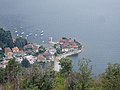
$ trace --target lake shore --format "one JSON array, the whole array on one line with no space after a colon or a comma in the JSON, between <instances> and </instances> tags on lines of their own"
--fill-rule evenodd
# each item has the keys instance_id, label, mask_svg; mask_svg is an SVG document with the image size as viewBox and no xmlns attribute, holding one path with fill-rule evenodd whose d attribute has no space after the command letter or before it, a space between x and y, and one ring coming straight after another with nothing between
<instances>
[{"instance_id":1,"label":"lake shore","mask_svg":"<svg viewBox=\"0 0 120 90\"><path fill-rule=\"evenodd\" d=\"M82 48L80 50L76 50L66 53L60 55L56 57L55 56L54 63L54 70L58 72L59 72L61 68L60 64L60 60L63 58L65 58L69 56L75 55L81 53L83 49L83 45Z\"/></svg>"},{"instance_id":2,"label":"lake shore","mask_svg":"<svg viewBox=\"0 0 120 90\"><path fill-rule=\"evenodd\" d=\"M82 48L81 50L76 50L66 53L64 53L56 57L55 56L55 60L59 60L63 58L77 54L81 53L82 52Z\"/></svg>"}]
</instances>

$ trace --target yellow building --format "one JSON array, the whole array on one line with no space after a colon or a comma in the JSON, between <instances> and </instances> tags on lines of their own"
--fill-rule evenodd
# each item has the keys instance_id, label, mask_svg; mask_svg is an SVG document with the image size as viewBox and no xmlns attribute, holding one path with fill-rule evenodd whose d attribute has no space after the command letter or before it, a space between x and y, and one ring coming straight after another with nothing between
<instances>
[{"instance_id":1,"label":"yellow building","mask_svg":"<svg viewBox=\"0 0 120 90\"><path fill-rule=\"evenodd\" d=\"M13 54L11 49L9 48L5 48L5 51L4 49L6 56L7 54L8 59L9 59L13 58Z\"/></svg>"}]
</instances>

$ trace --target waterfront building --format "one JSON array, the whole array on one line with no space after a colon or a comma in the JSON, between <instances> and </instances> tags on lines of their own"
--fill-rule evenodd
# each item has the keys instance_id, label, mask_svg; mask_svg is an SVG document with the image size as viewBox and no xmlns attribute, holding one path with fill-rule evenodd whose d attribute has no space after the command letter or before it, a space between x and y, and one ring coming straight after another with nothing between
<instances>
[{"instance_id":1,"label":"waterfront building","mask_svg":"<svg viewBox=\"0 0 120 90\"><path fill-rule=\"evenodd\" d=\"M78 47L76 43L70 38L71 39L61 39L59 42L60 46L62 50L62 52L66 52L64 53L71 51L76 50L74 49L78 49Z\"/></svg>"}]
</instances>

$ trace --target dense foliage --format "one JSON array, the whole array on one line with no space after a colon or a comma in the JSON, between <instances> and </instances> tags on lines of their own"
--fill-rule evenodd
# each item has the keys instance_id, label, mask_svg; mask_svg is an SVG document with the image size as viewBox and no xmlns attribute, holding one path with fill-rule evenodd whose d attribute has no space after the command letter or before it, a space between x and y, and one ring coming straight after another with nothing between
<instances>
[{"instance_id":1,"label":"dense foliage","mask_svg":"<svg viewBox=\"0 0 120 90\"><path fill-rule=\"evenodd\" d=\"M61 68L60 72L64 74L69 74L72 70L72 60L71 60L68 58L62 58L60 61Z\"/></svg>"},{"instance_id":2,"label":"dense foliage","mask_svg":"<svg viewBox=\"0 0 120 90\"><path fill-rule=\"evenodd\" d=\"M0 47L3 48L8 47L12 48L14 45L13 46L13 41L10 31L6 31L2 28L0 28Z\"/></svg>"},{"instance_id":3,"label":"dense foliage","mask_svg":"<svg viewBox=\"0 0 120 90\"><path fill-rule=\"evenodd\" d=\"M0 61L3 61L4 54L3 50L0 50Z\"/></svg>"},{"instance_id":4,"label":"dense foliage","mask_svg":"<svg viewBox=\"0 0 120 90\"><path fill-rule=\"evenodd\" d=\"M77 45L79 50L80 49L82 48L82 47L81 43L77 41L74 39L74 41Z\"/></svg>"},{"instance_id":5,"label":"dense foliage","mask_svg":"<svg viewBox=\"0 0 120 90\"><path fill-rule=\"evenodd\" d=\"M26 58L22 60L24 61L21 62L22 67L28 68L29 66L30 68L30 63L29 62Z\"/></svg>"},{"instance_id":6,"label":"dense foliage","mask_svg":"<svg viewBox=\"0 0 120 90\"><path fill-rule=\"evenodd\" d=\"M108 66L105 72L105 74L104 72L101 78L102 78L102 81L103 85L102 85L104 89L105 90L120 90L120 64L108 64Z\"/></svg>"},{"instance_id":7,"label":"dense foliage","mask_svg":"<svg viewBox=\"0 0 120 90\"><path fill-rule=\"evenodd\" d=\"M92 66L89 65L90 61L90 60L83 58L84 59L80 60L78 65L79 67L79 72L80 76L79 79L80 77L79 82L79 89L84 90L89 90L91 88L92 80Z\"/></svg>"},{"instance_id":8,"label":"dense foliage","mask_svg":"<svg viewBox=\"0 0 120 90\"><path fill-rule=\"evenodd\" d=\"M58 72L53 71L53 67L51 66L44 68L40 67L40 65L38 64L34 64L30 66L32 67L27 67L28 68L21 67L21 66L15 59L11 59L8 63L7 67L5 68L0 68L0 90L120 90L120 64L108 64L108 66L104 73L100 75L100 77L96 79L92 77L92 67L89 60L84 58L80 60L78 65L79 67L79 72L73 72L72 69L72 64L70 59L68 58L62 58L60 62L62 69ZM23 60L25 61L23 65L26 67L27 64L26 65L27 60Z\"/></svg>"},{"instance_id":9,"label":"dense foliage","mask_svg":"<svg viewBox=\"0 0 120 90\"><path fill-rule=\"evenodd\" d=\"M39 48L39 49L38 53L41 54L42 54L46 51L45 47L41 45Z\"/></svg>"},{"instance_id":10,"label":"dense foliage","mask_svg":"<svg viewBox=\"0 0 120 90\"><path fill-rule=\"evenodd\" d=\"M19 49L23 49L24 46L27 45L27 40L24 38L20 37L18 38L17 38L15 42L15 47L16 45Z\"/></svg>"}]
</instances>

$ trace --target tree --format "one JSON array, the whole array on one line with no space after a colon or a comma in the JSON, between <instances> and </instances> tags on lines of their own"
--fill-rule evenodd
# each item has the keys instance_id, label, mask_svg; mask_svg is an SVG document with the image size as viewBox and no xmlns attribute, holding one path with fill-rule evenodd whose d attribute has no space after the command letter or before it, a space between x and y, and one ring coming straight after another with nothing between
<instances>
[{"instance_id":1,"label":"tree","mask_svg":"<svg viewBox=\"0 0 120 90\"><path fill-rule=\"evenodd\" d=\"M27 59L23 59L23 61L21 63L22 67L28 68L29 66L30 68L30 64L28 60Z\"/></svg>"},{"instance_id":2,"label":"tree","mask_svg":"<svg viewBox=\"0 0 120 90\"><path fill-rule=\"evenodd\" d=\"M21 83L21 90L52 90L54 83L55 75L55 71L54 73L53 68L50 67L45 69L44 67L44 69L42 68L37 64L33 64L30 68L25 68L25 72L23 74L23 80L22 78L23 81Z\"/></svg>"},{"instance_id":3,"label":"tree","mask_svg":"<svg viewBox=\"0 0 120 90\"><path fill-rule=\"evenodd\" d=\"M120 64L108 64L108 66L105 72L104 74L103 72L102 78L101 76L102 82L103 90L120 90Z\"/></svg>"},{"instance_id":4,"label":"tree","mask_svg":"<svg viewBox=\"0 0 120 90\"><path fill-rule=\"evenodd\" d=\"M60 72L63 74L69 74L72 70L72 59L71 61L68 57L66 58L62 58L60 61L61 68Z\"/></svg>"},{"instance_id":5,"label":"tree","mask_svg":"<svg viewBox=\"0 0 120 90\"><path fill-rule=\"evenodd\" d=\"M4 54L3 49L2 51L0 47L0 62L3 61Z\"/></svg>"},{"instance_id":6,"label":"tree","mask_svg":"<svg viewBox=\"0 0 120 90\"><path fill-rule=\"evenodd\" d=\"M40 54L44 53L46 50L44 46L43 48L42 44L39 48L39 52L38 50L39 54Z\"/></svg>"},{"instance_id":7,"label":"tree","mask_svg":"<svg viewBox=\"0 0 120 90\"><path fill-rule=\"evenodd\" d=\"M8 65L6 67L7 76L8 80L8 83L12 83L14 86L14 90L18 90L19 86L19 85L18 81L19 83L18 77L19 79L19 74L21 70L20 66L17 61L14 60L16 59L11 59L8 63Z\"/></svg>"},{"instance_id":8,"label":"tree","mask_svg":"<svg viewBox=\"0 0 120 90\"><path fill-rule=\"evenodd\" d=\"M7 41L7 46L11 48L13 48L14 45L13 42L12 36L10 31L6 31L5 37L6 43Z\"/></svg>"},{"instance_id":9,"label":"tree","mask_svg":"<svg viewBox=\"0 0 120 90\"><path fill-rule=\"evenodd\" d=\"M3 43L3 41L0 41L0 47L3 48L8 47L7 43Z\"/></svg>"},{"instance_id":10,"label":"tree","mask_svg":"<svg viewBox=\"0 0 120 90\"><path fill-rule=\"evenodd\" d=\"M90 60L84 58L80 60L78 64L79 68L79 71L77 72L73 72L69 73L68 77L67 75L66 83L68 84L66 84L67 90L90 90L92 86L91 86L93 82L91 74L92 74L92 67L90 64L89 66Z\"/></svg>"},{"instance_id":11,"label":"tree","mask_svg":"<svg viewBox=\"0 0 120 90\"><path fill-rule=\"evenodd\" d=\"M64 76L59 73L58 72L55 78L55 82L53 90L66 90L66 82L65 84L66 78Z\"/></svg>"},{"instance_id":12,"label":"tree","mask_svg":"<svg viewBox=\"0 0 120 90\"><path fill-rule=\"evenodd\" d=\"M59 48L56 48L56 52L57 54L61 54L62 52L63 51Z\"/></svg>"},{"instance_id":13,"label":"tree","mask_svg":"<svg viewBox=\"0 0 120 90\"><path fill-rule=\"evenodd\" d=\"M17 38L15 42L15 47L16 45L19 49L23 49L24 46L27 45L27 40L21 37L20 37L18 38Z\"/></svg>"},{"instance_id":14,"label":"tree","mask_svg":"<svg viewBox=\"0 0 120 90\"><path fill-rule=\"evenodd\" d=\"M79 42L74 39L74 41L78 47L78 49L81 49L82 47L81 43Z\"/></svg>"},{"instance_id":15,"label":"tree","mask_svg":"<svg viewBox=\"0 0 120 90\"><path fill-rule=\"evenodd\" d=\"M12 36L10 31L6 31L2 28L0 28L0 47L3 48L8 47L12 48L13 46L13 41Z\"/></svg>"},{"instance_id":16,"label":"tree","mask_svg":"<svg viewBox=\"0 0 120 90\"><path fill-rule=\"evenodd\" d=\"M0 83L4 83L5 81L6 76L6 72L4 68L0 68Z\"/></svg>"},{"instance_id":17,"label":"tree","mask_svg":"<svg viewBox=\"0 0 120 90\"><path fill-rule=\"evenodd\" d=\"M79 84L80 74L75 72L73 72L69 74L66 80L66 86L67 90L81 90L77 87L79 87Z\"/></svg>"},{"instance_id":18,"label":"tree","mask_svg":"<svg viewBox=\"0 0 120 90\"><path fill-rule=\"evenodd\" d=\"M46 72L45 72L44 76L40 79L39 89L42 90L52 90L53 88L54 83L55 79L55 72L50 70Z\"/></svg>"},{"instance_id":19,"label":"tree","mask_svg":"<svg viewBox=\"0 0 120 90\"><path fill-rule=\"evenodd\" d=\"M56 50L57 44L54 44L53 48L54 47Z\"/></svg>"},{"instance_id":20,"label":"tree","mask_svg":"<svg viewBox=\"0 0 120 90\"><path fill-rule=\"evenodd\" d=\"M88 59L82 58L84 59L80 60L78 65L79 67L79 75L80 73L79 82L79 87L80 85L79 89L82 90L89 90L91 86L92 82L92 75L91 77L92 73L92 65L89 65L90 62L92 62Z\"/></svg>"},{"instance_id":21,"label":"tree","mask_svg":"<svg viewBox=\"0 0 120 90\"><path fill-rule=\"evenodd\" d=\"M72 60L67 57L66 58L62 58L60 61L61 68L60 73L59 72L56 76L55 86L53 90L72 90L68 88L70 87L69 84L70 86L69 81L71 79L67 78L71 75L72 71ZM69 80L68 81L68 79L69 79ZM72 85L72 84L71 83L71 85Z\"/></svg>"},{"instance_id":22,"label":"tree","mask_svg":"<svg viewBox=\"0 0 120 90\"><path fill-rule=\"evenodd\" d=\"M40 70L39 66L33 64L30 68L26 68L24 69L23 78L21 82L21 84L20 89L23 90L34 90L34 89L38 84L41 77L42 77L41 72L41 68ZM37 89L36 89L35 90L39 90Z\"/></svg>"}]
</instances>

